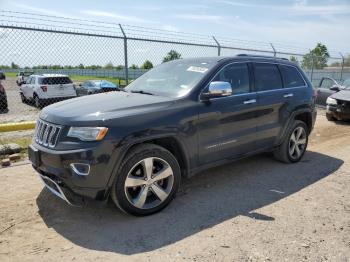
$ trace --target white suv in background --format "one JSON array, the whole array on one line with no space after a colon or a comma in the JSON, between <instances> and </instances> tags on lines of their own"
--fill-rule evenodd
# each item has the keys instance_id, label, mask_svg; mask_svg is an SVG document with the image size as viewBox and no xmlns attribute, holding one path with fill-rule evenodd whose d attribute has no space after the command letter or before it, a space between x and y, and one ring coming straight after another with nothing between
<instances>
[{"instance_id":1,"label":"white suv in background","mask_svg":"<svg viewBox=\"0 0 350 262\"><path fill-rule=\"evenodd\" d=\"M44 74L40 75L33 75L29 76L25 84L22 84L20 88L20 93L22 102L27 102L29 101L34 102L36 107L41 108L52 103L77 96L76 90L74 85L70 78L66 75L56 74Z\"/></svg>"}]
</instances>

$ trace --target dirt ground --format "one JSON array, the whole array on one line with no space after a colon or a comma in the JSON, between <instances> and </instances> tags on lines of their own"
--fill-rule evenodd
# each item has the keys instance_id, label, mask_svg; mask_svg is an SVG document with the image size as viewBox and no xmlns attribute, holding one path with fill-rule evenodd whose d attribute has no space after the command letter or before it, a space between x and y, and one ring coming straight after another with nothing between
<instances>
[{"instance_id":1,"label":"dirt ground","mask_svg":"<svg viewBox=\"0 0 350 262\"><path fill-rule=\"evenodd\" d=\"M139 218L128 216L120 212L111 204L103 205L91 201L86 207L78 208L69 206L46 191L28 162L24 162L20 165L0 170L0 261L343 261L350 261L350 124L328 122L321 111L311 138L308 150L301 163L290 165L277 162L267 153L207 171L183 182L181 191L171 205L160 213L149 217Z\"/></svg>"}]
</instances>

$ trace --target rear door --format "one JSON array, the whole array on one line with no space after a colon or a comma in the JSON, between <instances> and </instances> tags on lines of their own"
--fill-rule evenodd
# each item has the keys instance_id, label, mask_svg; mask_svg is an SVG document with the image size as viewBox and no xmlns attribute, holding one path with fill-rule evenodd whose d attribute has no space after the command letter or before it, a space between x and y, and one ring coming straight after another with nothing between
<instances>
[{"instance_id":1,"label":"rear door","mask_svg":"<svg viewBox=\"0 0 350 262\"><path fill-rule=\"evenodd\" d=\"M198 126L199 163L206 164L220 160L238 157L255 150L256 125L255 118L255 113L257 109L256 94L252 89L250 82L250 73L248 63L232 63L221 69L212 81L223 81L231 83L232 92L231 96L210 99L209 102L200 104Z\"/></svg>"},{"instance_id":2,"label":"rear door","mask_svg":"<svg viewBox=\"0 0 350 262\"><path fill-rule=\"evenodd\" d=\"M320 105L326 106L326 101L329 96L337 92L329 89L336 84L333 79L327 78L323 78L321 81L317 91L317 98L316 103Z\"/></svg>"},{"instance_id":3,"label":"rear door","mask_svg":"<svg viewBox=\"0 0 350 262\"><path fill-rule=\"evenodd\" d=\"M266 62L261 63L253 63L254 73L254 79L255 89L257 92L257 98L259 109L257 112L257 143L256 141L257 148L262 149L272 147L283 125L283 118L285 114L286 107L285 106L286 100L285 96L286 92L283 88L283 83L281 74L277 64Z\"/></svg>"},{"instance_id":4,"label":"rear door","mask_svg":"<svg viewBox=\"0 0 350 262\"><path fill-rule=\"evenodd\" d=\"M45 77L41 79L41 85L43 86L47 86L47 94L48 98L69 97L76 96L76 92L73 84L69 77L64 76L61 76L57 77Z\"/></svg>"}]
</instances>

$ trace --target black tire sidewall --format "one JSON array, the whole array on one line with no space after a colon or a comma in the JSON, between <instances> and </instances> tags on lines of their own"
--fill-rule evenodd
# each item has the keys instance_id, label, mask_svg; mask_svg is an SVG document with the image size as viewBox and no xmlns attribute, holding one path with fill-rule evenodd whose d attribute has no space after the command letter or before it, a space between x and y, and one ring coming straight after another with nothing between
<instances>
[{"instance_id":1,"label":"black tire sidewall","mask_svg":"<svg viewBox=\"0 0 350 262\"><path fill-rule=\"evenodd\" d=\"M293 163L299 162L301 160L305 153L308 145L308 141L309 133L307 126L304 122L300 121L296 121L291 128L287 138L286 144L287 156L290 162ZM295 159L290 156L289 149L289 145L290 139L293 133L297 127L303 127L306 133L306 142L305 147L302 153L299 158Z\"/></svg>"},{"instance_id":2,"label":"black tire sidewall","mask_svg":"<svg viewBox=\"0 0 350 262\"><path fill-rule=\"evenodd\" d=\"M140 149L135 151L135 150L125 158L118 173L116 178L111 192L111 196L115 204L123 211L130 214L138 216L144 216L153 214L163 209L172 201L176 194L180 185L181 179L181 170L178 163L176 159L170 152L163 148L155 145L150 145L147 147L140 147ZM125 194L124 186L127 175L131 168L137 163L143 159L149 157L157 157L165 160L171 167L173 171L174 177L173 187L167 199L158 206L150 209L139 209L133 206L128 200Z\"/></svg>"}]
</instances>

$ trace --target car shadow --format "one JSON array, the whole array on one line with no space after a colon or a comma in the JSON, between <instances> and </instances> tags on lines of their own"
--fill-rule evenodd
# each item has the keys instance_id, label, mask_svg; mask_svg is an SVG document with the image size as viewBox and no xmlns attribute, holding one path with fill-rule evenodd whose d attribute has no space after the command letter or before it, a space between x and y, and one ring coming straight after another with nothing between
<instances>
[{"instance_id":1,"label":"car shadow","mask_svg":"<svg viewBox=\"0 0 350 262\"><path fill-rule=\"evenodd\" d=\"M119 211L110 202L106 205L99 205L96 200L81 208L71 207L43 189L37 199L39 213L46 225L75 244L89 249L127 254L135 254L154 250L176 242L239 215L268 222L276 219L268 214L260 214L255 210L278 201L299 191L333 173L342 165L344 161L322 154L308 151L305 155L302 162L296 164L288 165L276 161L266 154L264 154L206 171L182 182L182 187L175 200L165 209L159 213L148 217L137 217L129 216Z\"/></svg>"}]
</instances>

